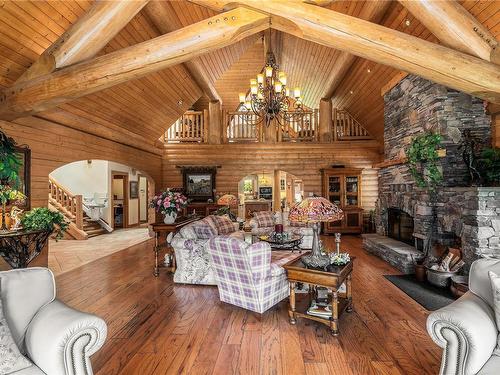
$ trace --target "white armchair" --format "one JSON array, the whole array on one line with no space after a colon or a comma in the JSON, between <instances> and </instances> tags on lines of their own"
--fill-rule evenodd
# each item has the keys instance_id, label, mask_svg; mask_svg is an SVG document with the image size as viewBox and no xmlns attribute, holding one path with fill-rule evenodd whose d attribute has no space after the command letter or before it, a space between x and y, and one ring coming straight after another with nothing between
<instances>
[{"instance_id":1,"label":"white armchair","mask_svg":"<svg viewBox=\"0 0 500 375\"><path fill-rule=\"evenodd\" d=\"M458 300L447 306L430 314L427 320L427 329L432 339L443 349L443 354L440 375L489 375L500 374L500 353L496 353L495 349L498 343L498 328L495 321L492 290L488 274L490 270L500 275L500 260L488 259L480 259L473 263L470 270L469 285L470 290Z\"/></svg>"},{"instance_id":2,"label":"white armchair","mask_svg":"<svg viewBox=\"0 0 500 375\"><path fill-rule=\"evenodd\" d=\"M107 331L106 323L97 316L77 311L67 306L55 298L55 284L52 272L45 268L29 268L0 272L0 291L5 317L15 342L21 351L34 365L14 373L16 375L89 375L93 373L89 357L99 350L105 342Z\"/></svg>"}]
</instances>

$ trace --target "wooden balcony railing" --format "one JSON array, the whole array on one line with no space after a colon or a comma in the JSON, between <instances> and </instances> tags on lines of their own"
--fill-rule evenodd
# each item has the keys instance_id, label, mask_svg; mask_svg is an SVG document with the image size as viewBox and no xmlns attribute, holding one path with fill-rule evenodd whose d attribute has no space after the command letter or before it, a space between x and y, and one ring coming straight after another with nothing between
<instances>
[{"instance_id":1,"label":"wooden balcony railing","mask_svg":"<svg viewBox=\"0 0 500 375\"><path fill-rule=\"evenodd\" d=\"M168 128L164 135L164 142L167 143L192 142L197 142L202 143L207 141L207 125L208 111L188 111L181 116L175 123Z\"/></svg>"},{"instance_id":2,"label":"wooden balcony railing","mask_svg":"<svg viewBox=\"0 0 500 375\"><path fill-rule=\"evenodd\" d=\"M49 177L49 203L65 216L69 220L74 223L79 230L83 230L83 206L82 195L74 195L54 180L53 178Z\"/></svg>"},{"instance_id":3,"label":"wooden balcony railing","mask_svg":"<svg viewBox=\"0 0 500 375\"><path fill-rule=\"evenodd\" d=\"M373 139L363 126L348 112L344 110L339 110L335 109L333 112L333 129L334 141L341 141L364 140L368 140Z\"/></svg>"},{"instance_id":4,"label":"wooden balcony railing","mask_svg":"<svg viewBox=\"0 0 500 375\"><path fill-rule=\"evenodd\" d=\"M263 141L262 123L255 125L256 119L257 119L255 114L246 112L233 111L231 112L225 112L223 120L223 130L223 140L225 143L230 142L259 142Z\"/></svg>"},{"instance_id":5,"label":"wooden balcony railing","mask_svg":"<svg viewBox=\"0 0 500 375\"><path fill-rule=\"evenodd\" d=\"M288 113L283 117L281 131L278 130L277 138L279 142L294 141L317 141L319 134L318 128L319 124L319 112L316 108L315 110L294 113L292 112Z\"/></svg>"}]
</instances>

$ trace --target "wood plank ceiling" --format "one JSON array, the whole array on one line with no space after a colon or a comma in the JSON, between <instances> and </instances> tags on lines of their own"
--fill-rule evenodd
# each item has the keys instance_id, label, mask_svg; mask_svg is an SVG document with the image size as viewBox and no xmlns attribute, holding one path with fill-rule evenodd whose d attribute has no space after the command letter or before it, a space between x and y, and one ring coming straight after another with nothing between
<instances>
[{"instance_id":1,"label":"wood plank ceiling","mask_svg":"<svg viewBox=\"0 0 500 375\"><path fill-rule=\"evenodd\" d=\"M38 116L109 139L143 148L151 147L169 124L173 123L184 111L195 103L198 109L208 106L206 97L182 64L157 73L90 95L48 111L42 112ZM74 0L70 1L0 1L0 88L10 87L41 53L91 7L93 1ZM335 92L333 98L334 107L347 109L378 139L383 138L383 99L380 94L381 88L398 73L395 69L357 57L348 73ZM214 85L223 102L223 109L234 110L238 103L238 92L248 89L249 79L259 73L264 63L264 49L261 35L254 35L233 45L197 58L204 70L208 81ZM328 89L325 85L339 55L339 51L312 43L287 34L283 34L274 39L281 40L278 59L282 69L289 75L289 87L301 86L306 106L317 108L322 95ZM158 27L147 16L145 8L103 49L102 55L159 36ZM435 42L436 38L401 5L394 0L380 23L388 27ZM162 2L171 16L171 21L178 27L184 27L216 14L210 9L184 1ZM500 34L500 1L466 0L461 3L498 38ZM365 1L335 1L329 7L334 10L357 17L366 5Z\"/></svg>"}]
</instances>

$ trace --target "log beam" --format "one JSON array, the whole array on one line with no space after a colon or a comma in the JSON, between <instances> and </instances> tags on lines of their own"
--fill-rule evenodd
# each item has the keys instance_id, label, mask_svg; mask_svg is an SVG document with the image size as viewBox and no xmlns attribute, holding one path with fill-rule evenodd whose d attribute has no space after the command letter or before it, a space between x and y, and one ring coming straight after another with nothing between
<instances>
[{"instance_id":1,"label":"log beam","mask_svg":"<svg viewBox=\"0 0 500 375\"><path fill-rule=\"evenodd\" d=\"M155 1L151 1L143 10L160 33L166 34L182 28L182 25L169 2ZM214 85L211 81L202 63L197 59L184 62L184 66L193 79L209 99L211 101L216 101L223 102Z\"/></svg>"},{"instance_id":2,"label":"log beam","mask_svg":"<svg viewBox=\"0 0 500 375\"><path fill-rule=\"evenodd\" d=\"M325 85L326 89L322 96L329 99L333 98L337 89L344 78L348 73L349 70L357 57L343 50L339 55ZM361 11L358 18L378 24L386 12L391 2L390 0L374 0L366 2Z\"/></svg>"},{"instance_id":3,"label":"log beam","mask_svg":"<svg viewBox=\"0 0 500 375\"><path fill-rule=\"evenodd\" d=\"M95 2L88 12L59 37L31 66L16 82L17 83L33 79L42 75L50 73L57 69L82 61L95 56L130 21L146 4L149 0L125 1L104 1L100 0Z\"/></svg>"},{"instance_id":4,"label":"log beam","mask_svg":"<svg viewBox=\"0 0 500 375\"><path fill-rule=\"evenodd\" d=\"M500 52L498 42L495 37L460 4L454 0L443 1L427 0L398 0L404 6L428 29L439 39L442 44L463 52L467 53L500 65Z\"/></svg>"},{"instance_id":5,"label":"log beam","mask_svg":"<svg viewBox=\"0 0 500 375\"><path fill-rule=\"evenodd\" d=\"M272 26L301 38L329 47L349 52L360 57L423 77L432 81L492 102L500 103L500 70L497 65L446 47L382 26L334 11L299 2L248 0L244 4L254 9L273 15L276 19L285 18L288 22L273 22ZM238 3L225 1L209 0L189 0L197 3L222 10L226 7L237 6ZM290 27L290 22L296 25Z\"/></svg>"},{"instance_id":6,"label":"log beam","mask_svg":"<svg viewBox=\"0 0 500 375\"><path fill-rule=\"evenodd\" d=\"M268 15L245 8L238 8L215 16L170 33L108 54L67 67L32 80L19 83L3 91L0 97L0 119L11 119L36 113L121 83L126 82L189 60L203 54L226 46L268 28Z\"/></svg>"}]
</instances>

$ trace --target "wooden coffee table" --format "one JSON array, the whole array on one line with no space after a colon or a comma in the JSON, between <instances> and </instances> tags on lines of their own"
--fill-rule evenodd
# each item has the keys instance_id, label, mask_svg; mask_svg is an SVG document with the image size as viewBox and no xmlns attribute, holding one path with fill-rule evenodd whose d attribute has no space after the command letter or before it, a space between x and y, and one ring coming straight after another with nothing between
<instances>
[{"instance_id":1,"label":"wooden coffee table","mask_svg":"<svg viewBox=\"0 0 500 375\"><path fill-rule=\"evenodd\" d=\"M344 266L329 266L327 271L315 269L309 269L303 264L299 258L284 265L290 286L290 295L289 316L291 324L296 324L297 317L313 320L329 326L332 334L339 335L339 316L344 311L351 312L353 308L352 297L352 274L354 257L349 263ZM331 290L331 296L329 296L332 306L332 317L326 318L306 314L311 303L313 295L311 291L318 286L327 288ZM295 288L297 283L309 284L309 291L308 298L302 298L297 302ZM340 287L345 281L346 287L346 291L342 293L338 291Z\"/></svg>"}]
</instances>

